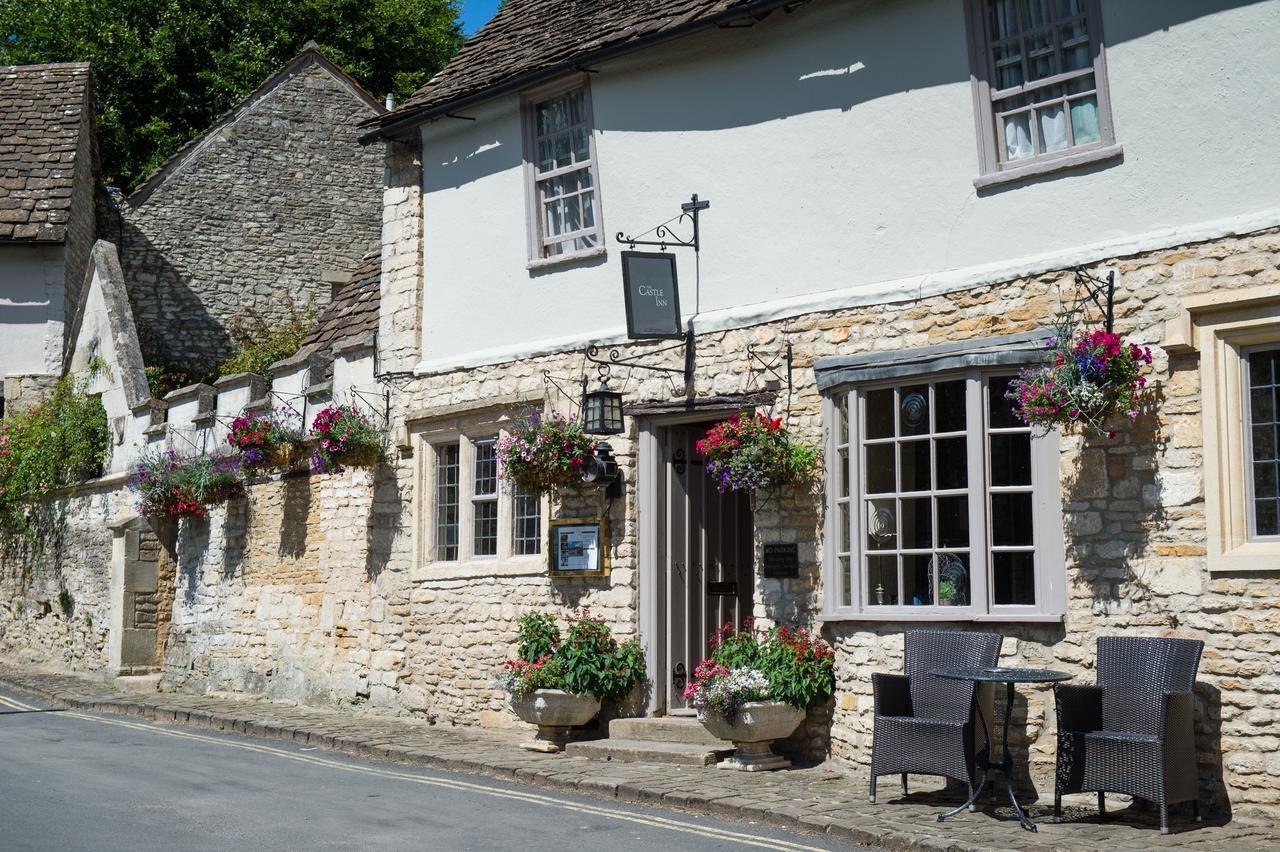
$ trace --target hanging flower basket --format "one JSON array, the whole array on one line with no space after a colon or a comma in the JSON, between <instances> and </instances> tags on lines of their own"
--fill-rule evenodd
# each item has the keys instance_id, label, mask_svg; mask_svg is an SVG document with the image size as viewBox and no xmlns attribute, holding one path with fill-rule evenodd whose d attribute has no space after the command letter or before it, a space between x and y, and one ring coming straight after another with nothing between
<instances>
[{"instance_id":1,"label":"hanging flower basket","mask_svg":"<svg viewBox=\"0 0 1280 852\"><path fill-rule=\"evenodd\" d=\"M252 412L243 414L234 420L227 438L228 443L238 451L243 469L250 474L291 468L303 457L305 437L301 428L301 416L289 409L281 408L268 415Z\"/></svg>"},{"instance_id":2,"label":"hanging flower basket","mask_svg":"<svg viewBox=\"0 0 1280 852\"><path fill-rule=\"evenodd\" d=\"M1150 349L1125 342L1119 335L1098 329L1073 335L1069 329L1063 328L1047 344L1048 352L1045 363L1024 370L1010 385L1005 395L1013 405L1014 414L1027 424L1048 428L1081 426L1114 437L1116 433L1106 425L1109 420L1123 415L1133 420L1138 416L1147 380L1140 372L1153 361Z\"/></svg>"},{"instance_id":3,"label":"hanging flower basket","mask_svg":"<svg viewBox=\"0 0 1280 852\"><path fill-rule=\"evenodd\" d=\"M315 417L309 435L318 442L311 456L311 469L317 473L339 473L347 467L370 467L382 459L385 437L384 433L362 410L350 405L324 407Z\"/></svg>"},{"instance_id":4,"label":"hanging flower basket","mask_svg":"<svg viewBox=\"0 0 1280 852\"><path fill-rule=\"evenodd\" d=\"M497 440L495 448L500 478L511 488L538 495L559 488L577 487L581 485L580 472L595 450L595 442L584 433L580 423L568 420L554 412L544 416L540 411L530 410L520 415L510 429Z\"/></svg>"},{"instance_id":5,"label":"hanging flower basket","mask_svg":"<svg viewBox=\"0 0 1280 852\"><path fill-rule=\"evenodd\" d=\"M706 459L705 471L713 477L720 492L741 491L766 491L783 487L802 488L810 482L818 466L817 452L811 446L793 439L780 418L771 418L763 412L753 417L732 416L716 424L697 443L696 448Z\"/></svg>"},{"instance_id":6,"label":"hanging flower basket","mask_svg":"<svg viewBox=\"0 0 1280 852\"><path fill-rule=\"evenodd\" d=\"M210 506L224 502L243 493L240 460L233 456L204 456L183 458L171 451L144 456L138 465L135 477L130 482L130 486L138 496L137 508L140 515L172 519L205 517Z\"/></svg>"}]
</instances>

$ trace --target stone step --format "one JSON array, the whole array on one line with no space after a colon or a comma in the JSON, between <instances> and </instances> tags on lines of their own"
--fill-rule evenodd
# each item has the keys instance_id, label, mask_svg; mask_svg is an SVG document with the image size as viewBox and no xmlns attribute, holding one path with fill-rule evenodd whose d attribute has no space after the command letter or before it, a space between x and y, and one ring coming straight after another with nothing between
<instances>
[{"instance_id":1,"label":"stone step","mask_svg":"<svg viewBox=\"0 0 1280 852\"><path fill-rule=\"evenodd\" d=\"M722 747L710 747L706 745L645 740L612 738L607 739L571 742L566 747L565 754L599 760L615 760L625 762L703 766L713 765L734 752L732 744L717 740Z\"/></svg>"},{"instance_id":2,"label":"stone step","mask_svg":"<svg viewBox=\"0 0 1280 852\"><path fill-rule=\"evenodd\" d=\"M614 719L609 722L608 732L610 737L620 739L698 745L714 748L722 748L728 744L709 733L704 726L693 717L646 717L642 718L622 718Z\"/></svg>"}]
</instances>

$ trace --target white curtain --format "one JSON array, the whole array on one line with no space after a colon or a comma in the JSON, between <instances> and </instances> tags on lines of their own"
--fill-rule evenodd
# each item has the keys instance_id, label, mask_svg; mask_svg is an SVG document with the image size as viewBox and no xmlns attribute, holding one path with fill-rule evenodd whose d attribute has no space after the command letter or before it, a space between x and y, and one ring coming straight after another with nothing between
<instances>
[{"instance_id":1,"label":"white curtain","mask_svg":"<svg viewBox=\"0 0 1280 852\"><path fill-rule=\"evenodd\" d=\"M1006 153L1006 160L1014 160L1029 157L1034 154L1029 121L1030 113L1021 113L1015 116L1005 117L1004 122Z\"/></svg>"}]
</instances>

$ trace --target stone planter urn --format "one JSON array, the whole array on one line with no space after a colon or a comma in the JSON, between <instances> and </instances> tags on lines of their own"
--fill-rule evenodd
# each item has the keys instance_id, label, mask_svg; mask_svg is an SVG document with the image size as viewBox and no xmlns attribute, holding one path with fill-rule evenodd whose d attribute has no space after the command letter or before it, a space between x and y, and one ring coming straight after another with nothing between
<instances>
[{"instance_id":1,"label":"stone planter urn","mask_svg":"<svg viewBox=\"0 0 1280 852\"><path fill-rule=\"evenodd\" d=\"M790 766L790 761L773 753L770 747L772 741L784 738L793 733L806 716L805 711L779 701L748 702L740 707L735 719L731 722L716 714L699 711L698 718L709 732L718 738L732 741L737 750L734 755L719 763L719 768L743 771L763 771L781 769Z\"/></svg>"},{"instance_id":2,"label":"stone planter urn","mask_svg":"<svg viewBox=\"0 0 1280 852\"><path fill-rule=\"evenodd\" d=\"M532 741L521 743L522 747L529 750L550 753L560 753L567 742L571 727L589 722L601 708L599 699L591 695L575 695L561 690L549 689L540 689L523 696L512 697L511 702L512 709L521 720L537 726L537 734Z\"/></svg>"}]
</instances>

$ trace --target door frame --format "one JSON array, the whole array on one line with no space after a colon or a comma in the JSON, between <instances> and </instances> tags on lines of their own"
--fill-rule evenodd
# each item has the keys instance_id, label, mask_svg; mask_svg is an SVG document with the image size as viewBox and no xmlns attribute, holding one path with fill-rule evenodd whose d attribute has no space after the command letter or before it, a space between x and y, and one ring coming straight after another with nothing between
<instances>
[{"instance_id":1,"label":"door frame","mask_svg":"<svg viewBox=\"0 0 1280 852\"><path fill-rule=\"evenodd\" d=\"M718 420L750 409L754 412L758 402L745 402L737 405L730 403L674 413L637 416L638 439L636 504L637 508L637 542L640 640L645 653L647 674L653 687L649 692L646 715L667 714L669 685L666 655L666 640L663 610L666 602L665 575L659 568L658 545L662 531L663 507L659 505L659 483L666 460L660 450L659 432L666 427Z\"/></svg>"}]
</instances>

